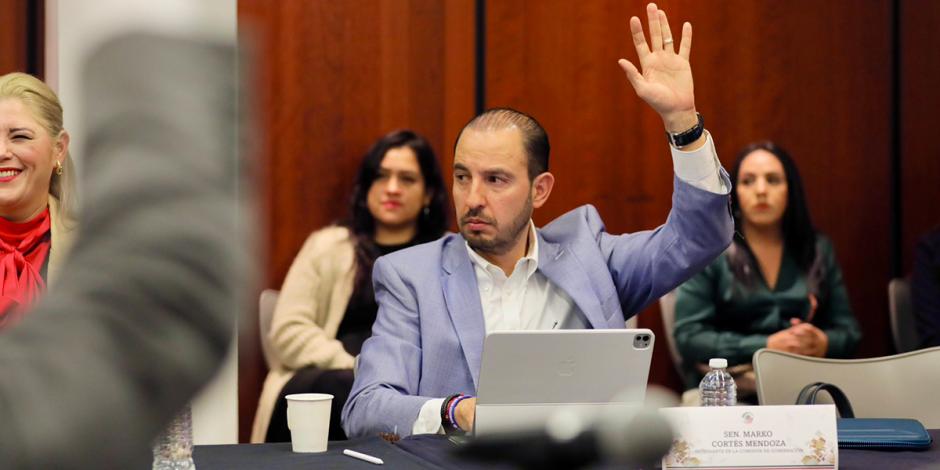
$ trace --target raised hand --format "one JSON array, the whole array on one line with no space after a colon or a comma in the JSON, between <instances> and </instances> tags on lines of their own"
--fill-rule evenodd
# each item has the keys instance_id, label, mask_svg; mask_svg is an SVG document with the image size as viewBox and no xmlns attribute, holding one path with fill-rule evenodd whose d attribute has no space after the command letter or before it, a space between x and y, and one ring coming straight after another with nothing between
<instances>
[{"instance_id":1,"label":"raised hand","mask_svg":"<svg viewBox=\"0 0 940 470\"><path fill-rule=\"evenodd\" d=\"M642 73L629 61L623 58L618 61L638 96L649 104L662 118L667 131L675 133L684 131L694 126L697 122L695 110L692 73L689 61L692 36L692 28L689 22L684 23L678 53L675 49L674 40L665 13L651 2L647 7L647 12L650 34L650 43L646 41L640 19L636 17L629 19L633 41L636 48Z\"/></svg>"}]
</instances>

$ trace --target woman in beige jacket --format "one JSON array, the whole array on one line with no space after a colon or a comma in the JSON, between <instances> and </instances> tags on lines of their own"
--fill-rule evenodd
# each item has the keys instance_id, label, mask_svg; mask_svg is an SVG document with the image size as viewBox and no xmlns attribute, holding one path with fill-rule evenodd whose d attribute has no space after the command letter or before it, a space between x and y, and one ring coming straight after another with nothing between
<instances>
[{"instance_id":1,"label":"woman in beige jacket","mask_svg":"<svg viewBox=\"0 0 940 470\"><path fill-rule=\"evenodd\" d=\"M268 373L259 402L252 433L252 442L282 442L291 441L286 421L286 394L319 392L333 394L329 440L345 439L339 416L352 385L354 359L368 337L377 312L371 281L372 265L379 256L407 247L439 238L447 227L447 193L436 156L425 139L411 131L403 130L390 133L377 141L366 155L360 167L353 191L348 222L319 230L310 235L295 259L284 281L275 310L269 336L279 365Z\"/></svg>"},{"instance_id":2,"label":"woman in beige jacket","mask_svg":"<svg viewBox=\"0 0 940 470\"><path fill-rule=\"evenodd\" d=\"M29 309L55 277L71 244L75 223L73 217L73 168L69 154L69 134L63 129L63 110L55 93L43 82L28 74L10 73L0 77L0 329L14 325Z\"/></svg>"}]
</instances>

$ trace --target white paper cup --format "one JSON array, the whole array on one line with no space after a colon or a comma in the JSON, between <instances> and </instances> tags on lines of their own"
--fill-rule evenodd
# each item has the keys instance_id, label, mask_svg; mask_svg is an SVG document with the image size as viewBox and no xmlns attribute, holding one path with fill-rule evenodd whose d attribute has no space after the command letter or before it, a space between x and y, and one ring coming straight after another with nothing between
<instances>
[{"instance_id":1,"label":"white paper cup","mask_svg":"<svg viewBox=\"0 0 940 470\"><path fill-rule=\"evenodd\" d=\"M304 393L286 395L288 405L287 410L287 423L291 433L293 452L316 453L327 451L327 447L331 409L331 403L334 395L318 393Z\"/></svg>"}]
</instances>

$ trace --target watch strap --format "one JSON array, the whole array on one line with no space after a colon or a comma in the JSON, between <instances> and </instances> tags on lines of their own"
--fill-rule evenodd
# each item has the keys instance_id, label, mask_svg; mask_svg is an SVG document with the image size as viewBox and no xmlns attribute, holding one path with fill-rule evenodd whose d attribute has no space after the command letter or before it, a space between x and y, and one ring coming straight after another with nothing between
<instances>
[{"instance_id":1,"label":"watch strap","mask_svg":"<svg viewBox=\"0 0 940 470\"><path fill-rule=\"evenodd\" d=\"M672 146L679 148L686 146L698 140L704 132L704 121L703 117L700 113L696 113L698 120L697 124L690 129L677 133L666 132L667 139Z\"/></svg>"}]
</instances>

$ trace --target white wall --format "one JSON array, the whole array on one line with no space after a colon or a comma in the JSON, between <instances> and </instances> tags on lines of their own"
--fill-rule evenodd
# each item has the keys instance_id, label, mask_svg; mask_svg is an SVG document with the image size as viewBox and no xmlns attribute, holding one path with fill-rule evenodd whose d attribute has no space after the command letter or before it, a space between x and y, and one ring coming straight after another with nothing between
<instances>
[{"instance_id":1,"label":"white wall","mask_svg":"<svg viewBox=\"0 0 940 470\"><path fill-rule=\"evenodd\" d=\"M72 157L77 165L81 167L80 149L84 140L84 128L77 116L81 115L80 83L81 65L85 55L102 41L118 33L133 29L163 32L193 33L232 42L236 41L237 0L46 0L46 80L58 93L64 108L65 127L71 134ZM237 350L233 347L221 372L193 403L194 439L197 444L213 444L236 443L238 434L237 403Z\"/></svg>"}]
</instances>

